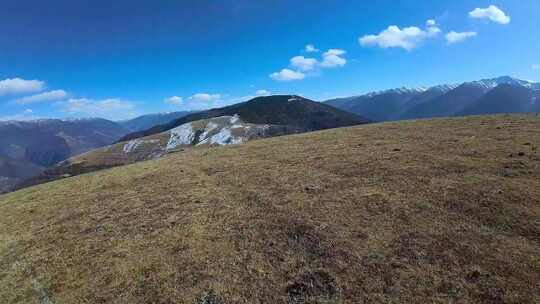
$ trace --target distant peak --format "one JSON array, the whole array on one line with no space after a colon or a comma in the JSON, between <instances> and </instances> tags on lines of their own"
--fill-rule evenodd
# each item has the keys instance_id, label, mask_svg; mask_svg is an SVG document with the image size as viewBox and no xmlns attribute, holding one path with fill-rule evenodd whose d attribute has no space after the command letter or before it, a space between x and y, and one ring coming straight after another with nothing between
<instances>
[{"instance_id":1,"label":"distant peak","mask_svg":"<svg viewBox=\"0 0 540 304\"><path fill-rule=\"evenodd\" d=\"M478 81L466 82L465 85L479 87L488 90L492 89L500 85L504 84L521 86L527 88L535 88L536 84L529 81L514 78L510 76L502 76L488 79L483 79Z\"/></svg>"},{"instance_id":2,"label":"distant peak","mask_svg":"<svg viewBox=\"0 0 540 304\"><path fill-rule=\"evenodd\" d=\"M404 87L399 87L401 88L397 88L379 91L369 93L364 96L366 96L371 97L386 94L412 94L425 92L427 89L423 87L416 88Z\"/></svg>"}]
</instances>

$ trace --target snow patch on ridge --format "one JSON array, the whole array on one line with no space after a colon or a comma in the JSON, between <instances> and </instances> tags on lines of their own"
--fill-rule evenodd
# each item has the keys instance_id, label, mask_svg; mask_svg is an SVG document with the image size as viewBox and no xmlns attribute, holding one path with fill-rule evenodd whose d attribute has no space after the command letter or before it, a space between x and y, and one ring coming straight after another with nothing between
<instances>
[{"instance_id":1,"label":"snow patch on ridge","mask_svg":"<svg viewBox=\"0 0 540 304\"><path fill-rule=\"evenodd\" d=\"M181 145L191 145L195 138L195 134L191 123L187 123L171 130L170 133L170 138L166 148L166 150L170 150L175 148Z\"/></svg>"},{"instance_id":2,"label":"snow patch on ridge","mask_svg":"<svg viewBox=\"0 0 540 304\"><path fill-rule=\"evenodd\" d=\"M236 144L240 144L246 141L247 139L241 136L236 136L238 137L233 136L233 135L231 131L231 127L227 127L223 128L217 133L208 138L206 138L198 144L196 145L209 144L225 145Z\"/></svg>"},{"instance_id":3,"label":"snow patch on ridge","mask_svg":"<svg viewBox=\"0 0 540 304\"><path fill-rule=\"evenodd\" d=\"M128 153L130 153L136 150L137 148L142 142L141 140L135 139L136 140L132 140L125 144L123 148L123 152L127 154Z\"/></svg>"},{"instance_id":4,"label":"snow patch on ridge","mask_svg":"<svg viewBox=\"0 0 540 304\"><path fill-rule=\"evenodd\" d=\"M210 133L216 129L219 128L219 125L213 122L209 122L206 126L205 131L201 134L200 138L201 140L207 138Z\"/></svg>"},{"instance_id":5,"label":"snow patch on ridge","mask_svg":"<svg viewBox=\"0 0 540 304\"><path fill-rule=\"evenodd\" d=\"M150 143L156 143L160 141L156 139L148 140L134 139L136 140L132 140L125 144L123 148L123 152L127 154L130 153L135 152L137 149L141 144ZM107 147L104 148L106 149L110 149L111 146Z\"/></svg>"},{"instance_id":6,"label":"snow patch on ridge","mask_svg":"<svg viewBox=\"0 0 540 304\"><path fill-rule=\"evenodd\" d=\"M232 124L236 124L240 119L239 115L237 114L235 114L235 115L231 117L230 122Z\"/></svg>"}]
</instances>

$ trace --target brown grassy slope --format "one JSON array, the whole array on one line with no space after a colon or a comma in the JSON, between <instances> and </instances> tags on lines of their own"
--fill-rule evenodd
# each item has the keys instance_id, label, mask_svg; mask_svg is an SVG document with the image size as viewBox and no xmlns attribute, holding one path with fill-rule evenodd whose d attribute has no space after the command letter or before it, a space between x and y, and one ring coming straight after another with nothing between
<instances>
[{"instance_id":1,"label":"brown grassy slope","mask_svg":"<svg viewBox=\"0 0 540 304\"><path fill-rule=\"evenodd\" d=\"M540 118L536 116L493 116L379 124L255 141L244 145L173 154L160 159L84 175L30 188L0 197L0 303L139 303L540 303Z\"/></svg>"}]
</instances>

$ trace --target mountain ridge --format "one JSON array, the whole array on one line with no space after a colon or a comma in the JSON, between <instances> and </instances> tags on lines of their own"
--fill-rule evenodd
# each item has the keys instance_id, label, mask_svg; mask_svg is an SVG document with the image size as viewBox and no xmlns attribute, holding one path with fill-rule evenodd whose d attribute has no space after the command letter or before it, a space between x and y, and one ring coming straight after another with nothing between
<instances>
[{"instance_id":1,"label":"mountain ridge","mask_svg":"<svg viewBox=\"0 0 540 304\"><path fill-rule=\"evenodd\" d=\"M343 111L334 107L320 103L295 95L274 95L272 96L263 96L254 98L248 101L220 108L216 108L188 115L165 125L156 126L150 129L139 132L134 132L123 137L119 141L125 141L160 133L188 122L215 117L239 115L246 123L261 124L286 125L297 128L304 131L311 131L365 123L370 121L353 113Z\"/></svg>"},{"instance_id":2,"label":"mountain ridge","mask_svg":"<svg viewBox=\"0 0 540 304\"><path fill-rule=\"evenodd\" d=\"M530 90L536 90L540 87L540 83L517 79L509 76L502 76L494 78L488 78L476 81L470 81L459 84L441 85L425 88L400 88L368 93L363 95L329 100L323 102L337 107L372 119L376 121L385 121L452 116L456 115L497 86L505 84L523 87ZM485 113L490 113L487 109Z\"/></svg>"}]
</instances>

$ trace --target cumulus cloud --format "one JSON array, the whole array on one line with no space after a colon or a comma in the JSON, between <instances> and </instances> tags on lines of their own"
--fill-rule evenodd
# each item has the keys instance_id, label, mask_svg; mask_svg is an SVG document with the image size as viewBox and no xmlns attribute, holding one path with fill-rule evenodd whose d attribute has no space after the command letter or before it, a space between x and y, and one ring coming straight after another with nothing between
<instances>
[{"instance_id":1,"label":"cumulus cloud","mask_svg":"<svg viewBox=\"0 0 540 304\"><path fill-rule=\"evenodd\" d=\"M133 116L134 105L131 102L116 98L97 100L85 98L73 99L73 98L61 104L63 105L63 111L71 115L90 117L102 117L110 119L121 119Z\"/></svg>"},{"instance_id":2,"label":"cumulus cloud","mask_svg":"<svg viewBox=\"0 0 540 304\"><path fill-rule=\"evenodd\" d=\"M319 60L315 58L307 58L303 56L296 56L290 59L290 64L289 68L285 68L278 72L270 74L269 77L277 81L287 81L302 80L311 75L318 75L321 69L341 67L345 65L347 61L344 57L347 51L340 49L330 49L321 55L321 59Z\"/></svg>"},{"instance_id":3,"label":"cumulus cloud","mask_svg":"<svg viewBox=\"0 0 540 304\"><path fill-rule=\"evenodd\" d=\"M233 104L235 103L248 101L250 100L258 97L269 96L271 95L271 92L267 90L261 89L262 90L257 90L254 95L249 95L238 98L231 98L225 102L227 103L225 104Z\"/></svg>"},{"instance_id":4,"label":"cumulus cloud","mask_svg":"<svg viewBox=\"0 0 540 304\"><path fill-rule=\"evenodd\" d=\"M38 80L27 80L19 78L14 78L10 79L5 79L0 81L0 96L7 95L18 94L22 94L33 93L41 91L45 89L45 82Z\"/></svg>"},{"instance_id":5,"label":"cumulus cloud","mask_svg":"<svg viewBox=\"0 0 540 304\"><path fill-rule=\"evenodd\" d=\"M196 102L201 102L206 103L218 101L221 99L221 95L219 94L197 93L199 94L195 94L190 97L189 96L189 100Z\"/></svg>"},{"instance_id":6,"label":"cumulus cloud","mask_svg":"<svg viewBox=\"0 0 540 304\"><path fill-rule=\"evenodd\" d=\"M309 44L305 46L305 52L311 53L316 52L317 52L321 51L314 46L315 45Z\"/></svg>"},{"instance_id":7,"label":"cumulus cloud","mask_svg":"<svg viewBox=\"0 0 540 304\"><path fill-rule=\"evenodd\" d=\"M323 54L323 60L321 63L321 67L327 68L331 68L344 66L347 62L347 60L343 57L346 53L346 51L339 49L331 49L329 50Z\"/></svg>"},{"instance_id":8,"label":"cumulus cloud","mask_svg":"<svg viewBox=\"0 0 540 304\"><path fill-rule=\"evenodd\" d=\"M501 24L506 24L510 23L511 19L508 15L496 6L491 4L488 8L475 8L473 11L469 12L469 17L479 19L488 19L494 22Z\"/></svg>"},{"instance_id":9,"label":"cumulus cloud","mask_svg":"<svg viewBox=\"0 0 540 304\"><path fill-rule=\"evenodd\" d=\"M279 81L289 81L300 80L304 79L306 75L305 74L301 72L295 71L285 68L280 71L281 72L276 72L269 75L272 79Z\"/></svg>"},{"instance_id":10,"label":"cumulus cloud","mask_svg":"<svg viewBox=\"0 0 540 304\"><path fill-rule=\"evenodd\" d=\"M25 109L25 110L21 112L14 115L0 117L0 121L25 121L37 119L32 109Z\"/></svg>"},{"instance_id":11,"label":"cumulus cloud","mask_svg":"<svg viewBox=\"0 0 540 304\"><path fill-rule=\"evenodd\" d=\"M38 94L25 97L16 100L14 101L18 104L27 104L43 102L52 101L58 101L63 99L67 97L69 95L63 90L53 90L55 91L50 91Z\"/></svg>"},{"instance_id":12,"label":"cumulus cloud","mask_svg":"<svg viewBox=\"0 0 540 304\"><path fill-rule=\"evenodd\" d=\"M261 89L263 90L257 90L255 94L257 96L267 96L271 95L271 92L267 90Z\"/></svg>"},{"instance_id":13,"label":"cumulus cloud","mask_svg":"<svg viewBox=\"0 0 540 304\"><path fill-rule=\"evenodd\" d=\"M445 35L447 42L450 44L458 43L464 41L469 38L474 37L478 34L475 32L458 32L452 31L450 32Z\"/></svg>"},{"instance_id":14,"label":"cumulus cloud","mask_svg":"<svg viewBox=\"0 0 540 304\"><path fill-rule=\"evenodd\" d=\"M429 19L428 21L427 19L426 25L429 27L433 27L437 25L436 21L433 19Z\"/></svg>"},{"instance_id":15,"label":"cumulus cloud","mask_svg":"<svg viewBox=\"0 0 540 304\"><path fill-rule=\"evenodd\" d=\"M395 25L390 26L376 35L366 35L359 38L359 43L363 46L377 46L381 48L401 48L410 51L417 47L421 42L429 38L432 38L438 35L441 31L436 25L435 20L428 20L426 29L421 29L414 26L401 29L401 28Z\"/></svg>"},{"instance_id":16,"label":"cumulus cloud","mask_svg":"<svg viewBox=\"0 0 540 304\"><path fill-rule=\"evenodd\" d=\"M296 68L300 71L309 71L315 69L318 63L317 59L311 58L306 58L303 56L296 56L290 59L291 66L292 66Z\"/></svg>"},{"instance_id":17,"label":"cumulus cloud","mask_svg":"<svg viewBox=\"0 0 540 304\"><path fill-rule=\"evenodd\" d=\"M178 96L171 96L173 97L166 98L164 101L165 103L173 105L179 105L183 103L183 98Z\"/></svg>"}]
</instances>

